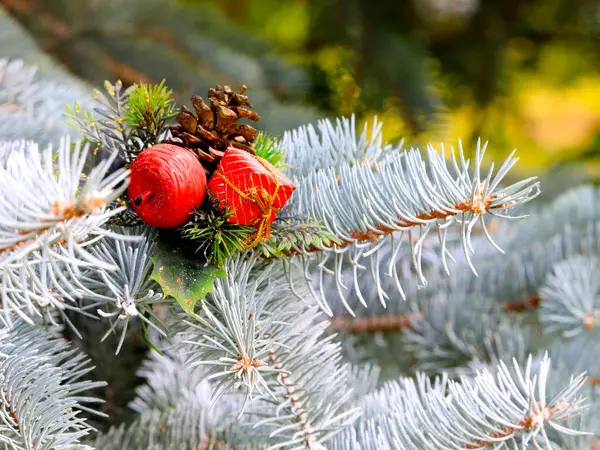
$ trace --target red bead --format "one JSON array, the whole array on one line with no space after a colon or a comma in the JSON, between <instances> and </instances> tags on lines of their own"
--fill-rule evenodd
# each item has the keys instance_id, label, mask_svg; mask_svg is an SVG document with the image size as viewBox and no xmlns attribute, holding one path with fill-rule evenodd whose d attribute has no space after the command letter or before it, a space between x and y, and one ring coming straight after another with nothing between
<instances>
[{"instance_id":1,"label":"red bead","mask_svg":"<svg viewBox=\"0 0 600 450\"><path fill-rule=\"evenodd\" d=\"M249 194L254 190L262 188L266 191L267 196L272 200L273 211L269 219L269 225L275 218L278 210L283 207L295 189L295 185L286 177L268 162L245 151L230 147L226 151L218 166L217 172L212 176L208 184L208 190L215 197L220 200L221 205L226 207L233 213L227 221L243 225L257 225L257 220L263 213L258 203L248 200Z\"/></svg>"},{"instance_id":2,"label":"red bead","mask_svg":"<svg viewBox=\"0 0 600 450\"><path fill-rule=\"evenodd\" d=\"M206 194L206 188L207 182L204 168L193 153L183 148L168 144L158 144L143 151L134 161L130 167L131 172L128 193L134 211L146 224L159 228L175 228L187 222L194 209L202 205Z\"/></svg>"}]
</instances>

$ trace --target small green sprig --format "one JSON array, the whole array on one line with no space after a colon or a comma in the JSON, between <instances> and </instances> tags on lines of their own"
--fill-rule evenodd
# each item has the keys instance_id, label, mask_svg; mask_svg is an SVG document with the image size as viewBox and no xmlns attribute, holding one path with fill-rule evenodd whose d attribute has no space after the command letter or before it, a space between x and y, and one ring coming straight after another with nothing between
<instances>
[{"instance_id":1,"label":"small green sprig","mask_svg":"<svg viewBox=\"0 0 600 450\"><path fill-rule=\"evenodd\" d=\"M172 90L165 87L165 80L162 80L160 84L156 85L141 83L135 86L129 96L127 108L124 117L126 123L139 134L143 134L151 139L155 143L160 135L164 130L165 124L168 120L176 115L174 111L174 102L172 98Z\"/></svg>"},{"instance_id":2,"label":"small green sprig","mask_svg":"<svg viewBox=\"0 0 600 450\"><path fill-rule=\"evenodd\" d=\"M182 228L182 235L186 238L193 240L197 248L196 253L201 252L205 257L208 263L212 263L219 267L223 267L227 258L233 256L242 250L242 242L255 231L255 227L244 226L226 221L233 214L229 210L222 208L217 200L211 197L203 209L196 211L193 216L193 220Z\"/></svg>"},{"instance_id":3,"label":"small green sprig","mask_svg":"<svg viewBox=\"0 0 600 450\"><path fill-rule=\"evenodd\" d=\"M328 248L340 243L337 237L330 232L319 221L306 217L297 217L291 218L277 217L271 226L271 240L260 244L256 249L266 258L274 258L290 256L298 252L302 253L324 248Z\"/></svg>"},{"instance_id":4,"label":"small green sprig","mask_svg":"<svg viewBox=\"0 0 600 450\"><path fill-rule=\"evenodd\" d=\"M276 138L266 133L262 132L257 135L255 142L252 145L253 150L255 151L256 155L263 158L269 162L275 167L280 169L285 167L285 153L283 149Z\"/></svg>"}]
</instances>

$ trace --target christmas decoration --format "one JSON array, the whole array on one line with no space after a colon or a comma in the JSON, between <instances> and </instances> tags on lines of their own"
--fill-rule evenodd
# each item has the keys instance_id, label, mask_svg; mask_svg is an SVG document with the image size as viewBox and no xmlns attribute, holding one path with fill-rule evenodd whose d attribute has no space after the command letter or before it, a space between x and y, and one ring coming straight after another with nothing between
<instances>
[{"instance_id":1,"label":"christmas decoration","mask_svg":"<svg viewBox=\"0 0 600 450\"><path fill-rule=\"evenodd\" d=\"M251 226L245 226L228 222L233 212L221 206L219 200L209 195L209 201L205 202L202 208L193 213L191 221L185 225L181 231L183 237L193 241L196 253L204 256L208 262L223 267L227 259L243 250L242 243L256 230Z\"/></svg>"},{"instance_id":2,"label":"christmas decoration","mask_svg":"<svg viewBox=\"0 0 600 450\"><path fill-rule=\"evenodd\" d=\"M254 154L251 144L256 140L257 132L253 127L247 124L236 123L237 119L244 118L257 121L261 118L257 113L247 108L253 108L244 94L247 88L244 84L238 92L234 92L230 87L217 85L214 89L210 89L208 95L209 104L206 103L202 97L194 96L190 99L196 113L195 114L183 105L176 119L179 124L170 128L173 138L165 142L185 147L194 151L205 169L207 176L211 176L228 147L237 148Z\"/></svg>"},{"instance_id":3,"label":"christmas decoration","mask_svg":"<svg viewBox=\"0 0 600 450\"><path fill-rule=\"evenodd\" d=\"M206 177L203 169L194 154L177 146L166 144L158 144L143 151L130 166L131 176L128 192L133 209L146 224L159 228L175 228L188 221L193 210L201 205L205 197L206 191Z\"/></svg>"},{"instance_id":4,"label":"christmas decoration","mask_svg":"<svg viewBox=\"0 0 600 450\"><path fill-rule=\"evenodd\" d=\"M172 90L165 87L165 79L158 85L149 85L141 82L139 85L134 85L127 98L128 102L124 115L124 119L127 125L134 131L136 136L142 139L147 143L156 143L158 138L166 129L166 121L175 116L174 107L174 103L172 97Z\"/></svg>"},{"instance_id":5,"label":"christmas decoration","mask_svg":"<svg viewBox=\"0 0 600 450\"><path fill-rule=\"evenodd\" d=\"M287 201L295 189L295 185L267 161L261 158L238 149L230 147L226 152L208 186L209 192L220 201L222 207L226 207L232 214L227 221L243 225L253 225L257 231L242 242L242 248L251 248L255 246L261 241L267 241L271 235L271 225L279 210Z\"/></svg>"}]
</instances>

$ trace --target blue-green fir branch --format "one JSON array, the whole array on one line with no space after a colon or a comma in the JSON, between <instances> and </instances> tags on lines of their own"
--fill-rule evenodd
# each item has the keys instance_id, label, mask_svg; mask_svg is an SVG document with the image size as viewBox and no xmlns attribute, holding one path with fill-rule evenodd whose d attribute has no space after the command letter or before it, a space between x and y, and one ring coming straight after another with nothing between
<instances>
[{"instance_id":1,"label":"blue-green fir branch","mask_svg":"<svg viewBox=\"0 0 600 450\"><path fill-rule=\"evenodd\" d=\"M600 260L595 256L585 256L577 255L554 266L553 271L548 277L546 282L540 291L541 302L540 319L544 327L544 331L550 333L559 332L565 337L572 337L581 333L588 333L596 328L600 313Z\"/></svg>"},{"instance_id":2,"label":"blue-green fir branch","mask_svg":"<svg viewBox=\"0 0 600 450\"><path fill-rule=\"evenodd\" d=\"M99 317L110 320L110 327L101 340L105 339L112 333L119 333L120 337L116 352L118 354L125 338L130 319L138 318L161 334L165 334L163 326L153 312L153 306L164 301L160 288L150 277L153 266L151 258L157 237L156 231L145 226L136 227L115 227L110 230L117 234L118 238L108 237L89 248L92 255L107 266L116 268L116 270L107 270L101 267L87 270L80 279L87 290L83 295L82 310L89 310L94 307ZM136 238L134 241L122 239L123 237Z\"/></svg>"},{"instance_id":3,"label":"blue-green fir branch","mask_svg":"<svg viewBox=\"0 0 600 450\"><path fill-rule=\"evenodd\" d=\"M409 378L388 382L378 391L365 397L361 406L363 414L356 426L339 435L329 448L333 450L381 450L404 449L435 450L442 449L526 448L553 449L550 437L554 432L563 435L576 435L581 432L564 427L565 421L582 413L586 405L579 392L585 382L585 377L570 377L555 395L548 392L548 378L550 371L550 360L546 357L542 360L536 373L532 368L531 356L523 367L514 361L512 367L499 363L495 374L485 369L472 378L466 377L456 382L443 377L433 381L422 375L415 380Z\"/></svg>"},{"instance_id":4,"label":"blue-green fir branch","mask_svg":"<svg viewBox=\"0 0 600 450\"><path fill-rule=\"evenodd\" d=\"M286 174L298 182L318 171L329 169L336 171L342 170L347 164L351 165L379 161L386 153L402 150L402 144L394 145L384 143L381 132L383 124L374 118L369 130L369 125L365 123L361 132L357 137L357 129L354 115L348 118L337 118L334 123L328 119L320 120L316 128L312 125L303 126L285 133L280 145L285 152Z\"/></svg>"},{"instance_id":5,"label":"blue-green fir branch","mask_svg":"<svg viewBox=\"0 0 600 450\"><path fill-rule=\"evenodd\" d=\"M217 402L223 394L239 392L245 399L242 411L257 419L251 422L256 434L269 438L270 448L319 448L356 418L357 411L353 406L352 385L349 366L342 364L340 347L331 337L323 334L327 324L316 305L311 306L297 300L291 292L277 264L265 265L254 257L249 259L240 258L228 265L228 278L217 280L214 293L208 296L195 322L188 321L185 341L191 348L189 364L207 367L207 379L217 380L214 397Z\"/></svg>"},{"instance_id":6,"label":"blue-green fir branch","mask_svg":"<svg viewBox=\"0 0 600 450\"><path fill-rule=\"evenodd\" d=\"M175 352L172 348L163 355L152 352L136 374L145 379L145 383L136 389L136 397L130 405L140 416L129 426L122 425L98 436L95 445L97 449L136 450L141 448L153 450L241 449L248 450L259 447L248 442L244 427L238 427L242 423L235 413L240 409L242 399L234 396L225 396L217 405L212 405L212 399L214 384L206 379L206 369L202 367L190 367L185 364L186 356L185 352Z\"/></svg>"},{"instance_id":7,"label":"blue-green fir branch","mask_svg":"<svg viewBox=\"0 0 600 450\"><path fill-rule=\"evenodd\" d=\"M113 163L110 158L102 161L89 173L82 172L89 147L76 143L72 145L67 138L55 149L51 148L41 149L34 143L25 141L0 144L0 154L10 153L3 167L0 167L0 292L5 318L10 318L9 312L14 311L27 321L29 315L40 315L39 307L51 304L56 307L74 303L85 288L78 279L83 269L93 267L114 271L115 266L97 258L89 250L90 245L106 236L117 234L104 228L104 224L112 217L120 213L124 208L107 209L108 205L126 189L128 171L120 170L107 174L108 167Z\"/></svg>"},{"instance_id":8,"label":"blue-green fir branch","mask_svg":"<svg viewBox=\"0 0 600 450\"><path fill-rule=\"evenodd\" d=\"M429 145L427 150L428 162L424 160L418 150L388 152L377 160L349 163L344 161L339 167L312 172L300 181L283 214L294 215L308 215L320 221L342 244L319 249L295 247L296 252L302 255L317 253L315 258L304 258L305 262L317 261L319 283L327 276L335 277L338 294L351 314L352 310L346 302L348 287L358 284L357 277L369 268L374 275L380 302L385 303L390 294L382 289L379 268L379 250L386 245L394 245L398 250L406 234L410 246L412 262L421 285L426 284L422 261L424 243L428 236L437 235L441 246L440 257L445 271L449 273L448 260L452 258L446 245L453 225L459 227L462 252L470 269L477 274L471 259L474 252L472 233L475 226L480 226L491 245L501 251L486 227L485 217L512 219L521 217L509 215L508 209L528 203L539 194L539 186L533 177L501 188L502 181L517 161L512 153L495 174L493 165L485 172L482 165L486 147L478 143L474 161L466 160L461 145L457 151L439 152ZM394 278L396 291L405 296L394 267L396 258L392 258L388 273ZM353 278L344 279L341 272L344 262L354 265ZM324 295L317 293L316 298L327 313L332 314ZM311 284L312 277L306 276Z\"/></svg>"},{"instance_id":9,"label":"blue-green fir branch","mask_svg":"<svg viewBox=\"0 0 600 450\"><path fill-rule=\"evenodd\" d=\"M411 325L404 330L405 340L405 349L414 354L417 369L429 373L438 373L442 371L453 376L460 374L471 374L475 370L513 358L520 363L524 362L530 348L528 332L520 328L515 328L515 324L507 319L490 299L457 293L453 294L441 293L422 305L423 309L420 314L412 316Z\"/></svg>"},{"instance_id":10,"label":"blue-green fir branch","mask_svg":"<svg viewBox=\"0 0 600 450\"><path fill-rule=\"evenodd\" d=\"M81 411L94 412L87 404L100 403L100 400L81 395L82 393L106 385L102 382L86 381L83 377L93 369L84 355L70 348L67 343L36 326L32 326L21 321L16 321L11 329L3 329L0 333L0 380L2 380L0 392L0 442L4 448L18 450L93 449L83 444L84 438L95 431L81 415Z\"/></svg>"},{"instance_id":11,"label":"blue-green fir branch","mask_svg":"<svg viewBox=\"0 0 600 450\"><path fill-rule=\"evenodd\" d=\"M0 58L0 141L5 141L21 139L31 139L43 145L51 143L58 143L59 139L66 135L76 136L74 132L64 122L63 112L65 102L73 102L84 96L84 92L76 85L50 81L38 76L36 67L25 65L21 60L11 60ZM0 165L3 158L0 154ZM89 107L88 102L84 104Z\"/></svg>"}]
</instances>

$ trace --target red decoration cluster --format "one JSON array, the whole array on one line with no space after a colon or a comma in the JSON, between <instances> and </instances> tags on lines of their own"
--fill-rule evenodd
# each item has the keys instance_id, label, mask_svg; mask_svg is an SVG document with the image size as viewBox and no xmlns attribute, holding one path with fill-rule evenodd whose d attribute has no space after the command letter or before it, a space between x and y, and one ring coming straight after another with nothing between
<instances>
[{"instance_id":1,"label":"red decoration cluster","mask_svg":"<svg viewBox=\"0 0 600 450\"><path fill-rule=\"evenodd\" d=\"M159 144L143 151L130 166L131 174L128 194L134 211L146 224L159 228L175 228L187 222L194 209L201 206L205 198L207 181L204 168L193 153L178 146L166 144Z\"/></svg>"},{"instance_id":2,"label":"red decoration cluster","mask_svg":"<svg viewBox=\"0 0 600 450\"><path fill-rule=\"evenodd\" d=\"M230 147L226 151L218 166L217 171L211 178L208 184L208 189L214 197L220 201L221 205L233 212L228 221L244 225L257 225L258 219L265 216L269 226L276 217L278 210L282 208L295 190L295 185L267 161L242 150Z\"/></svg>"},{"instance_id":3,"label":"red decoration cluster","mask_svg":"<svg viewBox=\"0 0 600 450\"><path fill-rule=\"evenodd\" d=\"M149 225L160 228L176 228L189 221L191 213L203 204L207 189L232 215L228 218L229 222L255 227L257 231L241 244L243 248L252 248L260 242L270 239L270 227L277 214L295 190L294 184L267 161L248 152L231 147L226 150L208 185L204 168L193 153L184 148L168 144L160 144L144 150L130 166L131 176L128 192L133 209L142 220Z\"/></svg>"}]
</instances>

